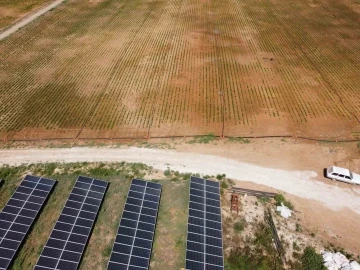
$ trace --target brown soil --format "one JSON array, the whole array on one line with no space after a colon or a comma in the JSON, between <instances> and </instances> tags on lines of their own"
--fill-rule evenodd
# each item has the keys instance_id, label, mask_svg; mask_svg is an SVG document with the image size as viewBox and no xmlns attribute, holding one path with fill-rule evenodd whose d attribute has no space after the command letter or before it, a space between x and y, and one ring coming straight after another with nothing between
<instances>
[{"instance_id":1,"label":"brown soil","mask_svg":"<svg viewBox=\"0 0 360 270\"><path fill-rule=\"evenodd\" d=\"M2 106L0 110L0 139L19 139L73 138L81 130L80 138L115 138L199 135L212 133L217 135L234 136L288 135L314 137L324 139L355 139L354 132L360 132L359 122L354 117L360 118L358 87L360 83L358 59L360 49L357 31L359 20L356 2L332 1L296 1L293 6L282 0L237 3L230 0L220 2L179 0L117 1L80 0L67 2L0 43L0 95ZM9 13L10 8L0 7Z\"/></svg>"}]
</instances>

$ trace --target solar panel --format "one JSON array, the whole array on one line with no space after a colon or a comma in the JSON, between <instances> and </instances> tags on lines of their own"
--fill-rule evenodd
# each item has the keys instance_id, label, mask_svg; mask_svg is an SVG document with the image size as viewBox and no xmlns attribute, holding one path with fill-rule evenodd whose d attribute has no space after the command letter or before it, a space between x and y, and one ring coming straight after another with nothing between
<instances>
[{"instance_id":1,"label":"solar panel","mask_svg":"<svg viewBox=\"0 0 360 270\"><path fill-rule=\"evenodd\" d=\"M219 183L214 181L202 179L195 177L191 177L188 225L186 256L186 269L193 270L224 270L223 255L222 226Z\"/></svg>"},{"instance_id":2,"label":"solar panel","mask_svg":"<svg viewBox=\"0 0 360 270\"><path fill-rule=\"evenodd\" d=\"M77 269L86 246L95 220L99 211L103 198L108 186L108 182L103 181L86 177L79 176L60 215L40 256L34 269L38 270L55 269L73 270Z\"/></svg>"},{"instance_id":3,"label":"solar panel","mask_svg":"<svg viewBox=\"0 0 360 270\"><path fill-rule=\"evenodd\" d=\"M161 194L161 185L154 183L136 179L133 179L130 187L115 241L108 266L108 270L121 269L141 270L149 268L149 263L150 259L159 203Z\"/></svg>"},{"instance_id":4,"label":"solar panel","mask_svg":"<svg viewBox=\"0 0 360 270\"><path fill-rule=\"evenodd\" d=\"M34 221L49 195L56 181L29 175L26 175L22 182L17 188L5 206L0 214L0 269L8 269L17 252Z\"/></svg>"}]
</instances>

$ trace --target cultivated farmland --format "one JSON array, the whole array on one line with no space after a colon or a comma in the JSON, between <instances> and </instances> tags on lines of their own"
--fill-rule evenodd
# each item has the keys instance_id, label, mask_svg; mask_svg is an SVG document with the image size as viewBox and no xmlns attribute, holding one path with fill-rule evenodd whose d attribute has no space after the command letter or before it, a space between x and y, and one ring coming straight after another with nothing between
<instances>
[{"instance_id":1,"label":"cultivated farmland","mask_svg":"<svg viewBox=\"0 0 360 270\"><path fill-rule=\"evenodd\" d=\"M0 29L1 29L21 18L25 15L32 11L49 2L51 2L51 0L1 0L0 5Z\"/></svg>"},{"instance_id":2,"label":"cultivated farmland","mask_svg":"<svg viewBox=\"0 0 360 270\"><path fill-rule=\"evenodd\" d=\"M292 135L327 139L332 138L352 139L360 137L360 53L360 7L356 0L345 1L301 0L288 1L282 0L201 0L197 1L183 0L70 0L0 43L0 139L57 138L122 138L195 135L209 134L231 136Z\"/></svg>"}]
</instances>

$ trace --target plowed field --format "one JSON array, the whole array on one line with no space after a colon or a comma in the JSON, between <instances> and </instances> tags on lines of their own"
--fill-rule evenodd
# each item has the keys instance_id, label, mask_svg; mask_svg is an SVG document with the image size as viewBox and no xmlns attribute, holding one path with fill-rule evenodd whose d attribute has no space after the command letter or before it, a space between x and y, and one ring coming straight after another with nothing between
<instances>
[{"instance_id":1,"label":"plowed field","mask_svg":"<svg viewBox=\"0 0 360 270\"><path fill-rule=\"evenodd\" d=\"M46 4L51 2L51 0L1 0L0 3L0 29L7 27L10 24L20 19L34 10Z\"/></svg>"},{"instance_id":2,"label":"plowed field","mask_svg":"<svg viewBox=\"0 0 360 270\"><path fill-rule=\"evenodd\" d=\"M315 137L325 139L334 138L351 139L360 138L360 4L355 0L346 1L300 0L221 0L70 0L0 43L0 139L91 138L123 138L198 135L212 133L216 135L233 136L290 135Z\"/></svg>"}]
</instances>

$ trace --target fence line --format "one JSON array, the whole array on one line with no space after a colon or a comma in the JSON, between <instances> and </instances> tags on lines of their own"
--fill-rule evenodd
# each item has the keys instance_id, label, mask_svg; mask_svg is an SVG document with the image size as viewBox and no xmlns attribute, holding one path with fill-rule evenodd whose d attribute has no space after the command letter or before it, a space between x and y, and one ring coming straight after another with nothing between
<instances>
[{"instance_id":1,"label":"fence line","mask_svg":"<svg viewBox=\"0 0 360 270\"><path fill-rule=\"evenodd\" d=\"M84 138L70 137L48 138L26 139L2 139L2 141L23 142L49 141L62 140L85 140L83 141L90 140L132 140L145 139L143 140L150 139L161 139L184 138L190 138L206 136L210 134L205 134L201 135L184 135L162 136L153 136L145 137L141 136L137 137L136 136L126 137L94 137ZM303 136L287 135L277 135L243 136L226 136L214 135L215 138L233 138L254 139L277 138L282 138L299 139L312 141L332 143L345 142L343 143L352 142L360 142L360 138L358 139L336 139L316 138Z\"/></svg>"},{"instance_id":2,"label":"fence line","mask_svg":"<svg viewBox=\"0 0 360 270\"><path fill-rule=\"evenodd\" d=\"M282 244L277 232L276 226L275 226L271 212L271 211L269 208L264 211L264 217L268 224L272 232L275 245L278 252L278 254L284 264L286 264L285 251Z\"/></svg>"}]
</instances>

